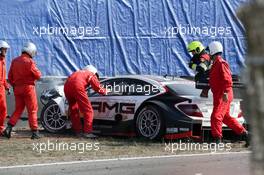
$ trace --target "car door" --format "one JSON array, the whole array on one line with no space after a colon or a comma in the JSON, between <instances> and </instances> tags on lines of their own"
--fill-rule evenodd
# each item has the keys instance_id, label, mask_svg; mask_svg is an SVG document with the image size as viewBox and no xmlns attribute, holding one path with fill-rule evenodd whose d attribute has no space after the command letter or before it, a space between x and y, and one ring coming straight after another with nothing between
<instances>
[{"instance_id":1,"label":"car door","mask_svg":"<svg viewBox=\"0 0 264 175\"><path fill-rule=\"evenodd\" d=\"M158 91L154 92L151 90L153 85L142 80L137 79L133 78L114 78L102 82L102 86L106 88L110 91L106 96L102 96L95 92L90 88L88 91L90 100L91 100L94 111L94 119L112 120L116 120L116 117L122 117L122 121L133 120L135 113L137 109L143 102L160 92Z\"/></svg>"},{"instance_id":2,"label":"car door","mask_svg":"<svg viewBox=\"0 0 264 175\"><path fill-rule=\"evenodd\" d=\"M127 97L125 93L126 93L124 88L127 83L126 79L120 78L115 78L108 80L104 81L101 83L103 87L108 89L108 91L109 91L107 95L103 96L95 92L90 88L88 90L88 94L89 98L91 101L94 111L94 119L108 120L113 121L117 119L117 117L118 117L122 116L122 120L126 120L132 116L134 116L135 110L135 106L134 101Z\"/></svg>"}]
</instances>

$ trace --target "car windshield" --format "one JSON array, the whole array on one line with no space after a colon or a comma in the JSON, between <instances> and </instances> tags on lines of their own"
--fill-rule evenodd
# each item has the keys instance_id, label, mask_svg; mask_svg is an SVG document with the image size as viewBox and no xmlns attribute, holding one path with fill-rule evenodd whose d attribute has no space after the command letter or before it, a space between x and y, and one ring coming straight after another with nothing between
<instances>
[{"instance_id":1,"label":"car windshield","mask_svg":"<svg viewBox=\"0 0 264 175\"><path fill-rule=\"evenodd\" d=\"M188 96L200 96L200 94L202 90L200 89L196 89L194 84L192 83L177 83L177 82L174 84L167 84L167 87L179 95Z\"/></svg>"}]
</instances>

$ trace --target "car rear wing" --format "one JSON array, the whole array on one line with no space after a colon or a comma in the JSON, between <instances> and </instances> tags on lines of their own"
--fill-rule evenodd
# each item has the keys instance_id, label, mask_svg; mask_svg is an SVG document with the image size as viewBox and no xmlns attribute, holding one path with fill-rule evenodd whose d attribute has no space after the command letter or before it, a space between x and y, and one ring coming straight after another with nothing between
<instances>
[{"instance_id":1,"label":"car rear wing","mask_svg":"<svg viewBox=\"0 0 264 175\"><path fill-rule=\"evenodd\" d=\"M210 88L209 83L209 77L202 77L202 78L195 82L195 85L196 89L206 89ZM232 75L233 86L231 87L236 88L245 88L245 84L242 81L240 76L236 75ZM179 78L183 78L187 80L190 80L195 81L195 78L192 76L177 76L169 75L165 75L164 78L170 79L174 80L172 79Z\"/></svg>"},{"instance_id":2,"label":"car rear wing","mask_svg":"<svg viewBox=\"0 0 264 175\"><path fill-rule=\"evenodd\" d=\"M196 81L195 84L196 89L206 89L210 88L209 83L209 76L208 78L201 80ZM242 84L241 78L237 75L232 75L233 86L231 87L236 88L245 88L245 84L243 82Z\"/></svg>"}]
</instances>

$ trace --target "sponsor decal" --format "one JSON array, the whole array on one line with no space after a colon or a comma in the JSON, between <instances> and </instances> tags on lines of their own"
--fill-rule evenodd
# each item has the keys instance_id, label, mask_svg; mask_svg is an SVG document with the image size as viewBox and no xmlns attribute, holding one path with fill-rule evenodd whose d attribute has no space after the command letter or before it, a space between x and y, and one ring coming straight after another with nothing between
<instances>
[{"instance_id":1,"label":"sponsor decal","mask_svg":"<svg viewBox=\"0 0 264 175\"><path fill-rule=\"evenodd\" d=\"M108 111L115 111L115 113L124 114L134 114L135 112L135 103L118 103L110 103L103 101L99 102L93 102L91 103L94 110L100 112L104 113Z\"/></svg>"},{"instance_id":2,"label":"sponsor decal","mask_svg":"<svg viewBox=\"0 0 264 175\"><path fill-rule=\"evenodd\" d=\"M179 128L179 132L180 131L186 132L190 130L189 128Z\"/></svg>"},{"instance_id":3,"label":"sponsor decal","mask_svg":"<svg viewBox=\"0 0 264 175\"><path fill-rule=\"evenodd\" d=\"M178 128L167 128L166 131L166 133L178 133Z\"/></svg>"}]
</instances>

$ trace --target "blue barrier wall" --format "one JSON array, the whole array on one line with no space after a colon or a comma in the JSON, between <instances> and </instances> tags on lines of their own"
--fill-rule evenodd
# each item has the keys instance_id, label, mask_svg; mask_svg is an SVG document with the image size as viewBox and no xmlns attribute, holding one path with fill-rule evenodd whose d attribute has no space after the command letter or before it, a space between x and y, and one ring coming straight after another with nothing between
<instances>
[{"instance_id":1,"label":"blue barrier wall","mask_svg":"<svg viewBox=\"0 0 264 175\"><path fill-rule=\"evenodd\" d=\"M173 75L192 75L193 73L186 64L190 58L186 48L187 43L193 40L200 40L206 45L213 40L219 40L223 43L225 50L224 56L230 64L233 74L238 74L244 65L244 59L246 51L244 29L236 14L237 9L249 0L1 0L0 13L0 38L9 41L11 48L7 60L7 67L9 67L12 58L18 56L24 43L29 40L37 44L38 54L35 59L43 75L68 75L72 72L88 64L94 64L100 71L102 75L109 76L125 74L153 74L162 75L166 74Z\"/></svg>"}]
</instances>

